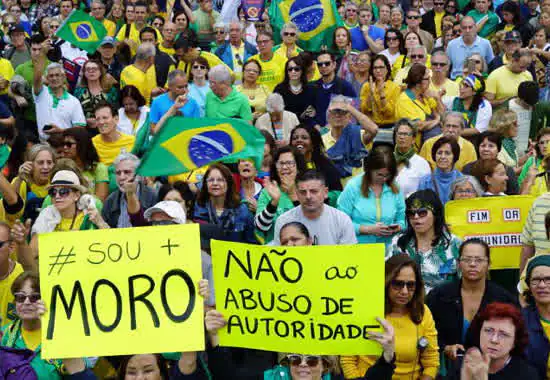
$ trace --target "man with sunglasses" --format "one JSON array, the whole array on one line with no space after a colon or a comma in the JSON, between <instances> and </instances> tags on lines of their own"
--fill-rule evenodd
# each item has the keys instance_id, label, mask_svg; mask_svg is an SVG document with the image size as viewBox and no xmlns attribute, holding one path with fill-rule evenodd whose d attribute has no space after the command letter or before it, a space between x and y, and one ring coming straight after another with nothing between
<instances>
[{"instance_id":1,"label":"man with sunglasses","mask_svg":"<svg viewBox=\"0 0 550 380\"><path fill-rule=\"evenodd\" d=\"M420 25L420 28L430 33L434 39L440 38L442 33L441 28L441 22L443 18L447 13L445 9L445 0L434 0L434 7L422 16L422 21Z\"/></svg>"},{"instance_id":2,"label":"man with sunglasses","mask_svg":"<svg viewBox=\"0 0 550 380\"><path fill-rule=\"evenodd\" d=\"M439 92L442 96L444 95L454 97L459 95L459 84L449 79L448 76L450 68L449 65L449 60L447 55L443 50L438 50L432 54L431 61L431 65L432 75L430 88L435 91Z\"/></svg>"},{"instance_id":3,"label":"man with sunglasses","mask_svg":"<svg viewBox=\"0 0 550 380\"><path fill-rule=\"evenodd\" d=\"M426 49L423 45L417 45L416 47L410 48L408 52L408 56L410 63L406 66L400 69L397 72L394 79L394 83L400 86L405 86L405 81L408 75L409 71L413 64L417 63L426 66L427 60L428 55Z\"/></svg>"},{"instance_id":4,"label":"man with sunglasses","mask_svg":"<svg viewBox=\"0 0 550 380\"><path fill-rule=\"evenodd\" d=\"M484 38L488 38L494 34L500 21L498 16L494 12L489 9L490 5L490 0L475 0L475 8L467 13L467 15L473 18L477 25L478 35Z\"/></svg>"},{"instance_id":5,"label":"man with sunglasses","mask_svg":"<svg viewBox=\"0 0 550 380\"><path fill-rule=\"evenodd\" d=\"M452 69L451 74L451 79L455 80L457 76L463 75L463 69L464 61L474 53L478 53L484 58L486 62L491 62L494 57L493 49L489 41L477 35L477 26L475 20L470 16L466 16L460 21L461 36L450 41L448 44L446 52L450 60Z\"/></svg>"},{"instance_id":6,"label":"man with sunglasses","mask_svg":"<svg viewBox=\"0 0 550 380\"><path fill-rule=\"evenodd\" d=\"M434 40L433 36L427 31L420 28L422 17L419 10L415 8L410 8L406 13L406 21L407 29L401 31L404 37L408 32L412 31L419 35L422 42L423 46L425 46L428 52L431 52L433 48Z\"/></svg>"},{"instance_id":7,"label":"man with sunglasses","mask_svg":"<svg viewBox=\"0 0 550 380\"><path fill-rule=\"evenodd\" d=\"M237 85L242 82L243 65L249 58L257 54L257 50L255 46L243 39L244 27L241 22L237 20L232 20L229 25L229 40L226 40L215 52L216 56L220 58L235 74L235 84Z\"/></svg>"}]
</instances>

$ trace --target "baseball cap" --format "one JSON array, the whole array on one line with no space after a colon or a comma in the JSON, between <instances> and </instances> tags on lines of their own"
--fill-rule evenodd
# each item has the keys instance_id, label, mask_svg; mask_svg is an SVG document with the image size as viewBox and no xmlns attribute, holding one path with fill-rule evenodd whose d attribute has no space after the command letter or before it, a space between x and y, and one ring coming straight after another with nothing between
<instances>
[{"instance_id":1,"label":"baseball cap","mask_svg":"<svg viewBox=\"0 0 550 380\"><path fill-rule=\"evenodd\" d=\"M515 42L520 42L522 41L521 36L519 32L514 30L515 31L512 31L506 32L504 40L506 43L506 41Z\"/></svg>"},{"instance_id":2,"label":"baseball cap","mask_svg":"<svg viewBox=\"0 0 550 380\"><path fill-rule=\"evenodd\" d=\"M110 45L115 46L115 42L114 38L110 36L106 36L100 44L99 46Z\"/></svg>"},{"instance_id":3,"label":"baseball cap","mask_svg":"<svg viewBox=\"0 0 550 380\"><path fill-rule=\"evenodd\" d=\"M184 210L182 206L178 202L174 201L162 201L149 208L144 212L144 216L146 220L150 221L152 214L156 212L163 212L173 219L174 222L178 224L186 224L186 215Z\"/></svg>"},{"instance_id":4,"label":"baseball cap","mask_svg":"<svg viewBox=\"0 0 550 380\"><path fill-rule=\"evenodd\" d=\"M23 27L19 24L18 25L14 25L10 26L9 30L8 31L8 35L12 35L10 34L18 32L22 33L25 33L25 31Z\"/></svg>"}]
</instances>

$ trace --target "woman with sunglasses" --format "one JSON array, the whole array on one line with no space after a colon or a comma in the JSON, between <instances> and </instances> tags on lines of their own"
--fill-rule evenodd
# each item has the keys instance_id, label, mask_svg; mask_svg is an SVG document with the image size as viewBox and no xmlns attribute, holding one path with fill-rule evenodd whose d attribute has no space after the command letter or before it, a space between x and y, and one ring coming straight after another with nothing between
<instances>
[{"instance_id":1,"label":"woman with sunglasses","mask_svg":"<svg viewBox=\"0 0 550 380\"><path fill-rule=\"evenodd\" d=\"M73 127L63 131L63 147L62 157L73 160L81 171L83 176L85 177L89 185L88 190L102 201L106 199L109 194L109 179L108 168L104 164L99 162L99 157L86 129L79 127Z\"/></svg>"},{"instance_id":2,"label":"woman with sunglasses","mask_svg":"<svg viewBox=\"0 0 550 380\"><path fill-rule=\"evenodd\" d=\"M384 46L385 50L381 51L380 54L385 56L389 61L392 67L400 55L405 54L405 49L403 36L399 30L392 27L386 31L384 39Z\"/></svg>"},{"instance_id":3,"label":"woman with sunglasses","mask_svg":"<svg viewBox=\"0 0 550 380\"><path fill-rule=\"evenodd\" d=\"M405 204L403 195L394 183L394 179L397 173L397 169L394 156L380 151L371 151L364 162L365 173L355 177L348 182L338 200L338 209L349 215L352 220L357 238L359 243L382 243L389 245L393 236L397 234L405 228L405 220L404 216Z\"/></svg>"},{"instance_id":4,"label":"woman with sunglasses","mask_svg":"<svg viewBox=\"0 0 550 380\"><path fill-rule=\"evenodd\" d=\"M286 110L295 114L301 122L309 125L313 125L316 112L314 106L315 95L313 87L308 84L307 71L304 66L304 62L301 55L299 56L290 58L286 63L284 80L274 88L274 93L280 94L283 98Z\"/></svg>"},{"instance_id":5,"label":"woman with sunglasses","mask_svg":"<svg viewBox=\"0 0 550 380\"><path fill-rule=\"evenodd\" d=\"M368 83L364 84L360 92L361 107L361 111L372 119L380 128L389 130L394 124L396 120L395 113L395 106L401 91L400 87L391 80L391 66L386 56L382 55L377 55L374 59L370 67Z\"/></svg>"},{"instance_id":6,"label":"woman with sunglasses","mask_svg":"<svg viewBox=\"0 0 550 380\"><path fill-rule=\"evenodd\" d=\"M395 366L393 378L402 380L409 379L435 379L439 365L439 358L437 342L437 333L430 310L424 304L424 283L418 266L408 255L398 255L387 259L385 266L385 317L388 324L393 326L395 338ZM372 356L341 356L341 362L343 371L346 379L369 378L365 375L381 360Z\"/></svg>"},{"instance_id":7,"label":"woman with sunglasses","mask_svg":"<svg viewBox=\"0 0 550 380\"><path fill-rule=\"evenodd\" d=\"M443 96L442 102L448 112L461 112L465 117L467 127L462 131L461 136L465 137L477 135L487 130L492 116L492 105L484 98L485 88L485 81L479 74L470 74L464 78L460 84L459 95L454 97L450 96Z\"/></svg>"},{"instance_id":8,"label":"woman with sunglasses","mask_svg":"<svg viewBox=\"0 0 550 380\"><path fill-rule=\"evenodd\" d=\"M208 61L203 57L197 57L192 63L191 70L189 75L188 94L192 98L199 104L201 118L205 116L206 95L210 89L208 78L208 73L210 69Z\"/></svg>"},{"instance_id":9,"label":"woman with sunglasses","mask_svg":"<svg viewBox=\"0 0 550 380\"><path fill-rule=\"evenodd\" d=\"M436 286L445 282L456 278L457 272L457 259L459 255L460 239L450 233L445 223L444 208L438 196L431 190L420 190L406 198L406 216L408 221L407 228L404 232L393 239L390 255L408 254L419 266L427 293Z\"/></svg>"},{"instance_id":10,"label":"woman with sunglasses","mask_svg":"<svg viewBox=\"0 0 550 380\"><path fill-rule=\"evenodd\" d=\"M458 356L464 351L470 326L475 317L489 304L495 302L500 302L517 305L517 299L505 289L488 279L490 267L490 248L486 242L477 238L473 238L462 243L459 249L459 255L458 259L461 278L437 286L427 295L426 304L432 312L438 334L438 343L445 359L443 363L457 360ZM444 368L452 368L452 364Z\"/></svg>"},{"instance_id":11,"label":"woman with sunglasses","mask_svg":"<svg viewBox=\"0 0 550 380\"><path fill-rule=\"evenodd\" d=\"M240 92L246 95L253 113L254 120L257 120L260 116L266 112L266 105L267 99L271 92L267 86L258 83L258 80L262 74L262 68L259 62L254 59L249 59L243 66L243 83L235 88Z\"/></svg>"},{"instance_id":12,"label":"woman with sunglasses","mask_svg":"<svg viewBox=\"0 0 550 380\"><path fill-rule=\"evenodd\" d=\"M392 78L395 79L398 73L401 69L405 68L411 64L410 54L410 50L418 46L423 46L422 40L417 32L409 31L404 35L403 40L404 41L403 48L404 52L397 58L392 66ZM425 51L426 55L425 60L427 68L431 68L431 56L427 50Z\"/></svg>"},{"instance_id":13,"label":"woman with sunglasses","mask_svg":"<svg viewBox=\"0 0 550 380\"><path fill-rule=\"evenodd\" d=\"M281 55L288 59L298 56L303 50L295 43L298 39L299 33L298 27L294 23L290 22L282 26L281 33L282 43L274 47L275 54Z\"/></svg>"}]
</instances>

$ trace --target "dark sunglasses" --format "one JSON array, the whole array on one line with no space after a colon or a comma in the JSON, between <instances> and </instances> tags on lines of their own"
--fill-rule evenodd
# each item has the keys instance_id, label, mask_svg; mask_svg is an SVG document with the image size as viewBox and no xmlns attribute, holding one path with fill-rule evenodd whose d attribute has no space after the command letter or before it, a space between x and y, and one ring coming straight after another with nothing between
<instances>
[{"instance_id":1,"label":"dark sunglasses","mask_svg":"<svg viewBox=\"0 0 550 380\"><path fill-rule=\"evenodd\" d=\"M317 65L320 67L327 67L331 65L332 63L332 61L327 61L323 62L317 62Z\"/></svg>"},{"instance_id":2,"label":"dark sunglasses","mask_svg":"<svg viewBox=\"0 0 550 380\"><path fill-rule=\"evenodd\" d=\"M333 109L329 111L331 114L343 116L343 115L347 115L349 111L342 109Z\"/></svg>"},{"instance_id":3,"label":"dark sunglasses","mask_svg":"<svg viewBox=\"0 0 550 380\"><path fill-rule=\"evenodd\" d=\"M15 302L20 303L24 303L28 298L31 303L36 303L39 299L40 301L41 297L39 293L25 294L27 293L15 293L14 296Z\"/></svg>"},{"instance_id":4,"label":"dark sunglasses","mask_svg":"<svg viewBox=\"0 0 550 380\"><path fill-rule=\"evenodd\" d=\"M195 69L205 70L206 68L206 66L200 65L193 65L192 68Z\"/></svg>"},{"instance_id":5,"label":"dark sunglasses","mask_svg":"<svg viewBox=\"0 0 550 380\"><path fill-rule=\"evenodd\" d=\"M422 59L426 56L422 55L411 55L410 58L413 59Z\"/></svg>"},{"instance_id":6,"label":"dark sunglasses","mask_svg":"<svg viewBox=\"0 0 550 380\"><path fill-rule=\"evenodd\" d=\"M400 290L404 288L405 287L410 291L414 291L416 287L416 283L417 282L413 281L391 280L391 287L396 290Z\"/></svg>"},{"instance_id":7,"label":"dark sunglasses","mask_svg":"<svg viewBox=\"0 0 550 380\"><path fill-rule=\"evenodd\" d=\"M438 62L432 62L432 64L431 62L432 66L439 67L443 67L447 65L446 63Z\"/></svg>"},{"instance_id":8,"label":"dark sunglasses","mask_svg":"<svg viewBox=\"0 0 550 380\"><path fill-rule=\"evenodd\" d=\"M387 40L390 41L395 41L400 39L396 36L397 37L387 37Z\"/></svg>"},{"instance_id":9,"label":"dark sunglasses","mask_svg":"<svg viewBox=\"0 0 550 380\"><path fill-rule=\"evenodd\" d=\"M67 196L71 193L72 190L71 189L66 187L63 187L58 189L54 188L50 188L48 191L48 195L52 198L54 198L58 195L63 198Z\"/></svg>"},{"instance_id":10,"label":"dark sunglasses","mask_svg":"<svg viewBox=\"0 0 550 380\"><path fill-rule=\"evenodd\" d=\"M476 64L480 64L482 63L481 60L478 60L470 59L470 62L472 62Z\"/></svg>"},{"instance_id":11,"label":"dark sunglasses","mask_svg":"<svg viewBox=\"0 0 550 380\"><path fill-rule=\"evenodd\" d=\"M406 216L410 218L414 217L416 215L420 216L418 217L423 217L427 216L429 210L425 208L420 208L418 209L411 209L406 211Z\"/></svg>"},{"instance_id":12,"label":"dark sunglasses","mask_svg":"<svg viewBox=\"0 0 550 380\"><path fill-rule=\"evenodd\" d=\"M421 16L407 16L408 19L420 19L423 17Z\"/></svg>"},{"instance_id":13,"label":"dark sunglasses","mask_svg":"<svg viewBox=\"0 0 550 380\"><path fill-rule=\"evenodd\" d=\"M222 34L226 34L226 32L225 31L221 31L219 30L214 33L221 35Z\"/></svg>"},{"instance_id":14,"label":"dark sunglasses","mask_svg":"<svg viewBox=\"0 0 550 380\"><path fill-rule=\"evenodd\" d=\"M303 361L310 367L314 367L318 366L319 362L321 361L321 357L319 356L302 355L292 354L287 356L288 361L291 366L297 366L301 365Z\"/></svg>"},{"instance_id":15,"label":"dark sunglasses","mask_svg":"<svg viewBox=\"0 0 550 380\"><path fill-rule=\"evenodd\" d=\"M292 32L284 32L283 35L286 36L292 36L292 37L296 36L296 33Z\"/></svg>"},{"instance_id":16,"label":"dark sunglasses","mask_svg":"<svg viewBox=\"0 0 550 380\"><path fill-rule=\"evenodd\" d=\"M293 66L295 67L289 67L288 70L290 72L301 72L302 70L302 68L297 66Z\"/></svg>"}]
</instances>

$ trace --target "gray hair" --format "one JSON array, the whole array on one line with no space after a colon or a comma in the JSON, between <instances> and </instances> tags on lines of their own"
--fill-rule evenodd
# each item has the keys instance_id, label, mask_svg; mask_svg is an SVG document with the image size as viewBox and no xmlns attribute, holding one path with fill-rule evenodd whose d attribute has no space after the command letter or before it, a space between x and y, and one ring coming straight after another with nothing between
<instances>
[{"instance_id":1,"label":"gray hair","mask_svg":"<svg viewBox=\"0 0 550 380\"><path fill-rule=\"evenodd\" d=\"M280 35L281 34L282 39L284 31L288 29L294 30L296 31L296 35L299 36L300 32L298 27L295 23L291 22L287 22L289 23L285 23L281 29Z\"/></svg>"},{"instance_id":2,"label":"gray hair","mask_svg":"<svg viewBox=\"0 0 550 380\"><path fill-rule=\"evenodd\" d=\"M220 83L225 83L229 85L231 85L232 81L232 77L230 72L226 66L220 64L210 69L209 74L208 72L209 79Z\"/></svg>"},{"instance_id":3,"label":"gray hair","mask_svg":"<svg viewBox=\"0 0 550 380\"><path fill-rule=\"evenodd\" d=\"M232 19L228 24L228 26L229 30L231 26L234 25L238 25L240 28L242 33L245 29L245 25L238 19Z\"/></svg>"},{"instance_id":4,"label":"gray hair","mask_svg":"<svg viewBox=\"0 0 550 380\"><path fill-rule=\"evenodd\" d=\"M444 114L443 120L443 124L444 126L446 122L449 117L456 117L460 119L461 121L462 128L463 128L467 125L465 125L465 120L464 116L461 112L455 111L449 111Z\"/></svg>"},{"instance_id":5,"label":"gray hair","mask_svg":"<svg viewBox=\"0 0 550 380\"><path fill-rule=\"evenodd\" d=\"M135 60L138 61L144 61L156 55L156 50L155 46L151 43L143 43L138 46L136 53Z\"/></svg>"},{"instance_id":6,"label":"gray hair","mask_svg":"<svg viewBox=\"0 0 550 380\"><path fill-rule=\"evenodd\" d=\"M137 156L131 153L127 152L121 152L115 159L113 163L114 167L116 168L121 162L126 161L130 161L135 164L135 169L139 166L141 161L140 160Z\"/></svg>"},{"instance_id":7,"label":"gray hair","mask_svg":"<svg viewBox=\"0 0 550 380\"><path fill-rule=\"evenodd\" d=\"M100 0L92 0L90 4L97 3L95 4L99 4L104 8L106 8L106 3L105 5L104 1Z\"/></svg>"},{"instance_id":8,"label":"gray hair","mask_svg":"<svg viewBox=\"0 0 550 380\"><path fill-rule=\"evenodd\" d=\"M221 21L218 22L217 22L213 25L213 29L223 29L227 34L228 30L229 29L227 24Z\"/></svg>"},{"instance_id":9,"label":"gray hair","mask_svg":"<svg viewBox=\"0 0 550 380\"><path fill-rule=\"evenodd\" d=\"M476 197L481 197L484 192L478 180L474 177L470 175L465 175L456 179L455 179L451 185L450 190L450 200L454 200L456 188L465 184L468 183L471 185L476 193Z\"/></svg>"},{"instance_id":10,"label":"gray hair","mask_svg":"<svg viewBox=\"0 0 550 380\"><path fill-rule=\"evenodd\" d=\"M341 103L350 104L350 106L353 102L353 99L349 97L342 95L335 95L335 96L331 98L329 105L327 108L326 113L326 117L328 121L329 115L329 108L335 103Z\"/></svg>"},{"instance_id":11,"label":"gray hair","mask_svg":"<svg viewBox=\"0 0 550 380\"><path fill-rule=\"evenodd\" d=\"M416 45L410 49L411 53L413 50L420 49L422 49L425 55L427 54L427 48L425 46L421 45Z\"/></svg>"},{"instance_id":12,"label":"gray hair","mask_svg":"<svg viewBox=\"0 0 550 380\"><path fill-rule=\"evenodd\" d=\"M48 65L46 69L46 73L48 73L52 70L57 69L64 71L64 69L62 65L58 63L54 62Z\"/></svg>"},{"instance_id":13,"label":"gray hair","mask_svg":"<svg viewBox=\"0 0 550 380\"><path fill-rule=\"evenodd\" d=\"M450 63L449 57L448 56L445 51L441 50L438 50L432 53L432 57L437 56L444 56L447 60L448 63Z\"/></svg>"},{"instance_id":14,"label":"gray hair","mask_svg":"<svg viewBox=\"0 0 550 380\"><path fill-rule=\"evenodd\" d=\"M402 15L402 17L404 16L404 12L402 8L398 6L391 8L391 12L389 13L398 12Z\"/></svg>"},{"instance_id":15,"label":"gray hair","mask_svg":"<svg viewBox=\"0 0 550 380\"><path fill-rule=\"evenodd\" d=\"M283 98L280 94L276 93L271 93L267 98L266 102L266 106L267 112L271 113L272 112L283 112L285 107L284 99Z\"/></svg>"},{"instance_id":16,"label":"gray hair","mask_svg":"<svg viewBox=\"0 0 550 380\"><path fill-rule=\"evenodd\" d=\"M482 64L482 72L488 72L488 65L485 59L481 54L475 52L471 54L464 60L463 64L463 68L466 68L469 62L469 60L471 60L473 56L479 56Z\"/></svg>"},{"instance_id":17,"label":"gray hair","mask_svg":"<svg viewBox=\"0 0 550 380\"><path fill-rule=\"evenodd\" d=\"M167 76L167 82L168 86L171 86L174 82L177 77L182 77L187 78L187 77L186 73L182 70L177 69L169 72Z\"/></svg>"}]
</instances>

